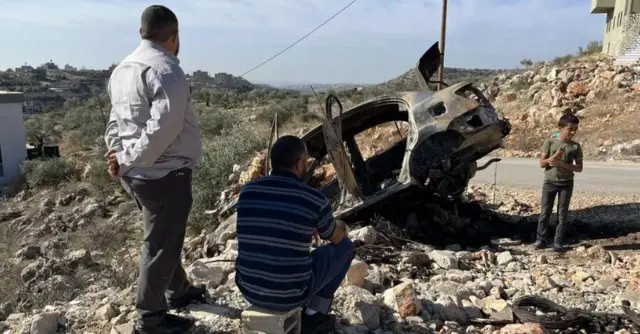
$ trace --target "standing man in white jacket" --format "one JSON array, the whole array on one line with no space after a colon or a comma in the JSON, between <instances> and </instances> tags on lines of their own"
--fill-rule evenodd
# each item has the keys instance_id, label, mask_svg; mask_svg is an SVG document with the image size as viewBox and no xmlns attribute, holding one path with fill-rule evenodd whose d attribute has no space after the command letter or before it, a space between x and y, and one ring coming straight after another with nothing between
<instances>
[{"instance_id":1,"label":"standing man in white jacket","mask_svg":"<svg viewBox=\"0 0 640 334\"><path fill-rule=\"evenodd\" d=\"M144 222L144 241L141 251L136 303L138 318L134 333L184 333L192 326L194 320L167 314L168 308L180 308L194 301L204 301L205 288L190 286L181 262L181 250L183 245L188 217L192 206L192 171L197 165L202 153L201 138L190 97L190 90L177 56L180 47L177 16L165 6L154 5L149 7L142 13L140 33L142 40L138 48L125 58L113 71L108 87L112 107L105 135L106 144L109 150L107 157L108 170L112 177L118 178L142 211Z\"/></svg>"}]
</instances>

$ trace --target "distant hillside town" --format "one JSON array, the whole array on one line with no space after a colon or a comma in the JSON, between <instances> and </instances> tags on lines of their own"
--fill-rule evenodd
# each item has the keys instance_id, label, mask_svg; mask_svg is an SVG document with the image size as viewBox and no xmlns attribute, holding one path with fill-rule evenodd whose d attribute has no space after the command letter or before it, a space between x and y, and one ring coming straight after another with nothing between
<instances>
[{"instance_id":1,"label":"distant hillside town","mask_svg":"<svg viewBox=\"0 0 640 334\"><path fill-rule=\"evenodd\" d=\"M22 111L26 114L37 114L47 110L62 107L65 101L71 99L85 99L105 93L110 74L116 66L115 64L104 70L88 69L79 69L68 64L61 68L51 60L37 67L26 64L16 68L0 71L0 90L20 92L24 92L25 98ZM247 80L225 73L217 73L210 77L209 72L199 70L187 75L187 80L193 89L233 90L239 92L247 92L252 90L256 87Z\"/></svg>"}]
</instances>

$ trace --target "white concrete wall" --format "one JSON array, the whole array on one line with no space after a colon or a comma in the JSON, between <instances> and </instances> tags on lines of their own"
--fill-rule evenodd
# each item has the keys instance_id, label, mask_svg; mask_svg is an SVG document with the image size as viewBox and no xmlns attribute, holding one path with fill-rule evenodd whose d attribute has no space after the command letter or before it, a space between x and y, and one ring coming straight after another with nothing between
<instances>
[{"instance_id":1,"label":"white concrete wall","mask_svg":"<svg viewBox=\"0 0 640 334\"><path fill-rule=\"evenodd\" d=\"M2 169L3 173L0 173L0 185L8 185L20 172L20 166L27 157L26 146L26 134L23 120L22 107L22 103L8 103L6 104L0 104L0 153L2 156Z\"/></svg>"}]
</instances>

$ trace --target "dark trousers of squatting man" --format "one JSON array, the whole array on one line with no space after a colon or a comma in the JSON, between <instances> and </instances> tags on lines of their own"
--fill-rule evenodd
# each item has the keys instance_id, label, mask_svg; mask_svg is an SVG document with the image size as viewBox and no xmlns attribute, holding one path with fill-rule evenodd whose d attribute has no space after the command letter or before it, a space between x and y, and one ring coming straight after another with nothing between
<instances>
[{"instance_id":1,"label":"dark trousers of squatting man","mask_svg":"<svg viewBox=\"0 0 640 334\"><path fill-rule=\"evenodd\" d=\"M311 252L312 262L312 282L307 291L307 295L304 302L299 306L305 308L305 307L324 314L329 314L335 293L339 288L347 273L355 256L355 245L346 235L343 240L337 244L330 243L325 245L320 246ZM264 305L260 303L254 303L255 306L267 309L273 309L277 311L290 311L286 309L275 308L271 305Z\"/></svg>"},{"instance_id":2,"label":"dark trousers of squatting man","mask_svg":"<svg viewBox=\"0 0 640 334\"><path fill-rule=\"evenodd\" d=\"M339 288L347 273L355 256L355 245L346 235L343 240L337 244L329 244L321 246L311 252L312 260L313 283L310 288L309 294L304 306L324 314L328 314L330 310L331 304L335 293Z\"/></svg>"},{"instance_id":3,"label":"dark trousers of squatting man","mask_svg":"<svg viewBox=\"0 0 640 334\"><path fill-rule=\"evenodd\" d=\"M546 242L548 241L549 220L553 211L553 206L555 202L555 198L558 197L557 224L553 240L555 245L561 245L564 241L567 226L569 207L573 191L574 181L570 180L554 181L546 180L543 185L541 205L541 211L538 222L537 231L537 239Z\"/></svg>"}]
</instances>

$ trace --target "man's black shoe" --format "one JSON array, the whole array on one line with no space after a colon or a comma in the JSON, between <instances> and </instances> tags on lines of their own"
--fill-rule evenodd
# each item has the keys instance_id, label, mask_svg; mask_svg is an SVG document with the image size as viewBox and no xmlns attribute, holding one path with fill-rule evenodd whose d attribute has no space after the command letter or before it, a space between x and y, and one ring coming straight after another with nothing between
<instances>
[{"instance_id":1,"label":"man's black shoe","mask_svg":"<svg viewBox=\"0 0 640 334\"><path fill-rule=\"evenodd\" d=\"M195 322L196 321L192 318L188 318L186 317L173 314L167 314L165 318L165 322L170 325L183 328L187 328L187 329L193 326Z\"/></svg>"},{"instance_id":2,"label":"man's black shoe","mask_svg":"<svg viewBox=\"0 0 640 334\"><path fill-rule=\"evenodd\" d=\"M206 303L206 288L203 286L189 286L189 287L184 295L178 298L172 299L167 300L168 307L171 309L178 309L183 308L193 303Z\"/></svg>"},{"instance_id":3,"label":"man's black shoe","mask_svg":"<svg viewBox=\"0 0 640 334\"><path fill-rule=\"evenodd\" d=\"M185 333L189 331L193 326L195 322L193 319L191 319L171 314L167 314L159 325L147 326L143 324L137 323L134 327L133 334L174 334Z\"/></svg>"},{"instance_id":4,"label":"man's black shoe","mask_svg":"<svg viewBox=\"0 0 640 334\"><path fill-rule=\"evenodd\" d=\"M308 315L303 312L301 318L301 334L324 334L333 332L335 329L335 321L336 319L334 315L328 315L317 313L311 316Z\"/></svg>"},{"instance_id":5,"label":"man's black shoe","mask_svg":"<svg viewBox=\"0 0 640 334\"><path fill-rule=\"evenodd\" d=\"M567 247L563 245L558 243L554 243L553 247L553 251L559 253L565 252L567 251Z\"/></svg>"}]
</instances>

